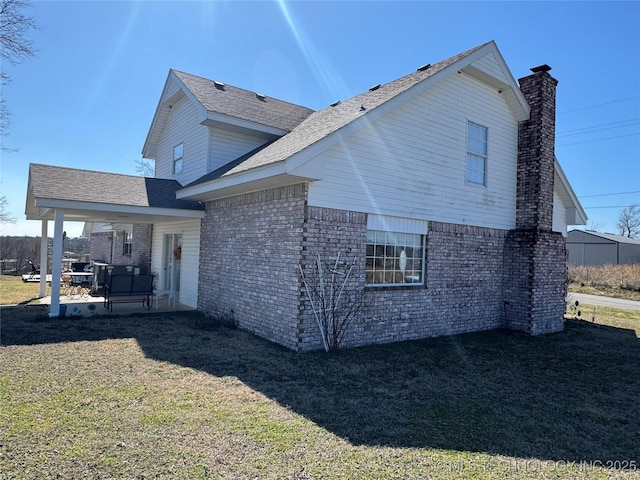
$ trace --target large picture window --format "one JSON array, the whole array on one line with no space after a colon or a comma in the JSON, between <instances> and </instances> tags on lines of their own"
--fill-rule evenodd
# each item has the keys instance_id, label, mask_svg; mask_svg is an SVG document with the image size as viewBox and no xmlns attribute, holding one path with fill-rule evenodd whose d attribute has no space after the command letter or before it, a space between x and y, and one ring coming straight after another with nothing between
<instances>
[{"instance_id":1,"label":"large picture window","mask_svg":"<svg viewBox=\"0 0 640 480\"><path fill-rule=\"evenodd\" d=\"M366 284L372 286L413 286L424 285L425 236L419 234L399 233L376 230L367 230L366 266Z\"/></svg>"},{"instance_id":2,"label":"large picture window","mask_svg":"<svg viewBox=\"0 0 640 480\"><path fill-rule=\"evenodd\" d=\"M471 122L467 122L467 147L466 182L470 184L486 186L486 179L488 143L488 128Z\"/></svg>"}]
</instances>

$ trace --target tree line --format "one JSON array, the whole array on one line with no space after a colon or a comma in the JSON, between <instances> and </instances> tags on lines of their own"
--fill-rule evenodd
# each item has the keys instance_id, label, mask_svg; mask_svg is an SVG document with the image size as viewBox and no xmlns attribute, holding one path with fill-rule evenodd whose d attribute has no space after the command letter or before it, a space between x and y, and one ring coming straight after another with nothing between
<instances>
[{"instance_id":1,"label":"tree line","mask_svg":"<svg viewBox=\"0 0 640 480\"><path fill-rule=\"evenodd\" d=\"M19 236L0 236L0 258L3 262L3 272L16 274L27 273L31 271L30 261L37 266L40 264L41 237ZM90 252L90 243L88 238L64 238L63 249L67 258L75 258L83 256L88 256ZM50 260L53 242L53 238L48 238L47 244L49 252L48 257Z\"/></svg>"}]
</instances>

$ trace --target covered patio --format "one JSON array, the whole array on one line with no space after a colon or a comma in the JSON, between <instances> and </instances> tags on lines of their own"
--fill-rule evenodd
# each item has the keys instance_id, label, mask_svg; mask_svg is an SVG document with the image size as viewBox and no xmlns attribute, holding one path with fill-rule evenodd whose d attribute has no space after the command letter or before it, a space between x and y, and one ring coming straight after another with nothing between
<instances>
[{"instance_id":1,"label":"covered patio","mask_svg":"<svg viewBox=\"0 0 640 480\"><path fill-rule=\"evenodd\" d=\"M41 222L41 244L39 296L50 305L49 316L56 317L61 315L61 305L74 305L80 311L86 302L85 311L105 310L102 306L103 298L89 297L90 302L80 298L75 301L61 294L61 282L51 281L51 293L47 302L47 276L50 272L52 279L61 278L62 272L64 221L115 224L158 224L188 219L201 219L204 215L204 206L199 202L176 199L176 191L182 187L179 182L172 180L75 169L38 164L30 164L25 214L28 220L37 220ZM49 263L47 242L50 222L53 221L53 246L51 254L51 272L46 271ZM116 307L120 312L133 304L121 304ZM89 307L98 303L93 310ZM159 301L162 297L155 296Z\"/></svg>"},{"instance_id":2,"label":"covered patio","mask_svg":"<svg viewBox=\"0 0 640 480\"><path fill-rule=\"evenodd\" d=\"M195 310L193 308L178 302L166 295L160 294L151 298L151 303L149 307L145 306L140 302L124 303L120 303L114 304L111 310L107 308L104 303L104 297L97 295L71 295L73 296L61 295L59 298L59 312L58 316L80 316L85 317L97 315L103 316L108 315L127 315L139 313L158 313ZM47 295L39 299L40 305L51 305L54 297Z\"/></svg>"}]
</instances>

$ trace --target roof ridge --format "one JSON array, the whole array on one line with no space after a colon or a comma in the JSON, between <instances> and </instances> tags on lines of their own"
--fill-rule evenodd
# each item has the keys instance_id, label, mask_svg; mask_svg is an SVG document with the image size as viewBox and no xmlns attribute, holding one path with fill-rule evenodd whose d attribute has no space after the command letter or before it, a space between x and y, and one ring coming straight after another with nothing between
<instances>
[{"instance_id":1,"label":"roof ridge","mask_svg":"<svg viewBox=\"0 0 640 480\"><path fill-rule=\"evenodd\" d=\"M147 177L139 175L130 174L114 172L107 171L95 170L84 168L77 168L65 166L54 165L38 163L30 163L29 166L32 167L45 167L51 169L55 169L66 170L76 172L85 172L95 174L100 174L122 176L137 178L147 178L160 179L155 177ZM166 180L174 180L172 179L163 179Z\"/></svg>"},{"instance_id":2,"label":"roof ridge","mask_svg":"<svg viewBox=\"0 0 640 480\"><path fill-rule=\"evenodd\" d=\"M252 95L256 95L258 92L254 90L251 90L231 84L213 79L198 75L174 69L169 69L174 73L209 82L215 85L217 83L221 84L225 88L229 87L238 91L245 92ZM309 107L276 97L268 95L266 95L267 98L283 103L297 107L307 109L311 111L315 111Z\"/></svg>"}]
</instances>

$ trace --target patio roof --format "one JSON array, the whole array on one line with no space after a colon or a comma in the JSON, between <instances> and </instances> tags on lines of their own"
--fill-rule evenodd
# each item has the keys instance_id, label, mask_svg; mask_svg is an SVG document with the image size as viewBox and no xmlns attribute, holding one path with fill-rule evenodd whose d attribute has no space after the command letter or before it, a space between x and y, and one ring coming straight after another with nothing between
<instances>
[{"instance_id":1,"label":"patio roof","mask_svg":"<svg viewBox=\"0 0 640 480\"><path fill-rule=\"evenodd\" d=\"M25 214L28 220L53 220L55 209L64 210L64 221L116 223L156 223L180 219L204 217L204 206L199 202L176 199L175 192L183 186L174 180L144 177L36 164L30 164Z\"/></svg>"}]
</instances>

